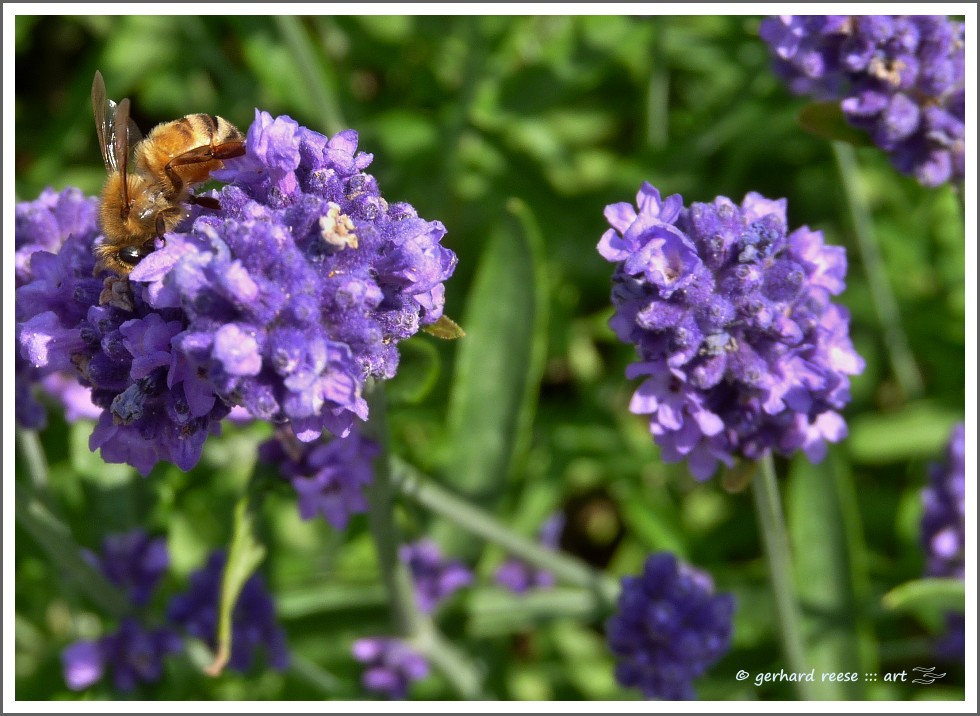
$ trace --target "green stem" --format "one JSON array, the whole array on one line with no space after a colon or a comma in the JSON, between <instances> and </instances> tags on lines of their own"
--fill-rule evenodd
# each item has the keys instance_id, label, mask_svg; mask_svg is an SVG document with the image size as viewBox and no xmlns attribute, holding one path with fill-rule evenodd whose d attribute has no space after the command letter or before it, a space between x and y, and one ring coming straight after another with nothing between
<instances>
[{"instance_id":1,"label":"green stem","mask_svg":"<svg viewBox=\"0 0 980 716\"><path fill-rule=\"evenodd\" d=\"M299 17L287 15L274 17L287 48L293 56L294 61L304 81L314 107L320 116L328 133L333 134L344 129L345 125L335 89L335 83L316 54L314 46Z\"/></svg>"},{"instance_id":2,"label":"green stem","mask_svg":"<svg viewBox=\"0 0 980 716\"><path fill-rule=\"evenodd\" d=\"M16 522L31 536L63 574L72 579L82 592L109 614L120 617L128 613L130 606L124 595L84 558L66 525L53 515L30 488L19 482L14 483L14 513Z\"/></svg>"},{"instance_id":3,"label":"green stem","mask_svg":"<svg viewBox=\"0 0 980 716\"><path fill-rule=\"evenodd\" d=\"M430 619L426 618L422 623L420 631L412 641L412 645L424 654L449 681L462 698L470 700L482 700L487 698L482 691L483 674L475 667L466 655L458 649L438 630Z\"/></svg>"},{"instance_id":4,"label":"green stem","mask_svg":"<svg viewBox=\"0 0 980 716\"><path fill-rule=\"evenodd\" d=\"M411 639L419 633L421 617L416 605L411 577L407 567L399 558L398 551L400 541L396 532L394 509L394 500L389 466L386 404L383 388L377 384L370 384L368 391L370 418L366 425L365 432L379 447L379 455L375 462L373 483L366 491L369 506L368 517L369 525L375 545L382 579L390 600L395 629L399 635Z\"/></svg>"},{"instance_id":5,"label":"green stem","mask_svg":"<svg viewBox=\"0 0 980 716\"><path fill-rule=\"evenodd\" d=\"M541 625L568 618L580 622L595 623L605 616L598 608L592 592L578 588L555 587L546 589L535 590L519 595L502 590L483 590L473 595L468 605L468 633L478 637L534 630Z\"/></svg>"},{"instance_id":6,"label":"green stem","mask_svg":"<svg viewBox=\"0 0 980 716\"><path fill-rule=\"evenodd\" d=\"M768 454L759 461L760 469L753 482L753 493L760 530L769 566L770 583L772 588L777 621L788 671L799 673L807 670L799 615L795 599L792 565L788 535L781 505L772 454ZM800 698L806 698L806 692L798 681L796 685Z\"/></svg>"},{"instance_id":7,"label":"green stem","mask_svg":"<svg viewBox=\"0 0 980 716\"><path fill-rule=\"evenodd\" d=\"M460 652L442 636L429 618L419 612L415 600L412 578L406 565L399 559L398 548L400 543L395 526L394 497L389 457L385 395L381 384L371 383L366 394L370 408L370 417L365 432L380 446L379 455L375 462L374 480L367 492L369 506L368 517L370 529L375 543L382 580L389 597L396 632L433 662L464 699L480 699L482 678L478 669Z\"/></svg>"},{"instance_id":8,"label":"green stem","mask_svg":"<svg viewBox=\"0 0 980 716\"><path fill-rule=\"evenodd\" d=\"M400 493L438 514L454 522L472 533L500 546L508 552L531 565L550 572L559 580L571 585L591 590L598 606L604 609L612 609L621 589L615 580L600 573L579 560L547 548L532 540L516 534L489 514L445 490L410 465L396 458L392 458L392 477L394 486Z\"/></svg>"},{"instance_id":9,"label":"green stem","mask_svg":"<svg viewBox=\"0 0 980 716\"><path fill-rule=\"evenodd\" d=\"M650 59L651 68L647 91L647 116L645 141L648 146L657 151L662 150L668 143L669 95L669 73L667 67L667 54L665 50L667 31L666 23L670 22L670 18L662 17L655 22L654 29L655 36Z\"/></svg>"},{"instance_id":10,"label":"green stem","mask_svg":"<svg viewBox=\"0 0 980 716\"><path fill-rule=\"evenodd\" d=\"M857 184L858 166L853 146L836 140L832 145L839 170L861 259L870 288L872 301L879 320L894 375L908 400L918 397L924 392L923 379L916 363L904 330L898 304L887 277L883 260L875 236L871 212Z\"/></svg>"},{"instance_id":11,"label":"green stem","mask_svg":"<svg viewBox=\"0 0 980 716\"><path fill-rule=\"evenodd\" d=\"M58 519L62 518L49 490L49 467L41 440L38 432L18 427L16 430L17 446L19 453L23 456L31 482L33 497L49 511L51 515Z\"/></svg>"},{"instance_id":12,"label":"green stem","mask_svg":"<svg viewBox=\"0 0 980 716\"><path fill-rule=\"evenodd\" d=\"M290 663L289 670L291 674L319 691L326 697L334 696L343 689L344 683L341 679L309 659L294 651L290 656Z\"/></svg>"},{"instance_id":13,"label":"green stem","mask_svg":"<svg viewBox=\"0 0 980 716\"><path fill-rule=\"evenodd\" d=\"M28 472L35 490L42 495L46 492L48 483L48 464L37 432L18 427L16 431L17 445L27 464Z\"/></svg>"}]
</instances>

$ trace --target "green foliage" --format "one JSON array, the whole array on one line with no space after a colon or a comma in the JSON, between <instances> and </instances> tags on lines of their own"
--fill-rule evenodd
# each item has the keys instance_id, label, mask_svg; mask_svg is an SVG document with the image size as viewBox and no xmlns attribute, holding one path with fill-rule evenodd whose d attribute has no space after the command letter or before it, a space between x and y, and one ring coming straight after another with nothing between
<instances>
[{"instance_id":1,"label":"green foliage","mask_svg":"<svg viewBox=\"0 0 980 716\"><path fill-rule=\"evenodd\" d=\"M402 371L388 392L392 451L458 494L469 495L514 533L531 536L550 511L564 510L568 521L563 548L614 578L637 572L650 551L671 550L713 574L718 589L735 592L738 602L732 651L695 686L703 699L788 699L792 684L737 682L734 673L780 670L771 606L751 499L722 491L720 476L698 485L682 466L662 463L643 420L628 413L630 348L618 343L607 326L611 267L596 254L606 203L631 200L644 179L691 202L755 192L788 199L790 226L809 225L848 250L850 269L842 301L852 312L852 336L868 367L853 383L849 439L820 466L794 461L788 469L787 507L810 646L807 656L816 671L897 671L928 663L938 609L964 604L951 586L918 581L924 565L916 533L927 461L939 459L950 426L964 417L966 283L962 205L950 188L929 190L896 173L876 148L859 148L857 186L868 207L913 356L924 377L925 398L907 403L892 371L829 143L797 127L800 102L778 85L752 17L398 16L189 16L18 16L15 25L16 198L33 199L46 186L98 192L104 177L88 97L94 70L101 69L112 98L129 97L141 129L193 112L213 112L247 128L257 107L327 133L355 127L385 196L444 223L460 264L447 287L446 311L467 333L451 342L420 334L402 348ZM111 599L77 553L97 548L104 534L140 526L167 537L173 564L166 584L173 594L212 548L232 542L235 509L268 426L230 427L208 441L201 464L189 473L160 466L145 480L88 452L88 424L67 426L55 405L41 438L48 482L29 483L38 467L20 454L15 562L16 698L21 699L116 698L105 683L80 696L65 687L58 655L68 643L112 630ZM277 483L252 514L266 556L260 567L275 597L294 657L289 671L204 676L208 654L171 659L163 680L134 693L141 699L360 699L360 667L349 654L354 638L391 632L390 616L366 517L357 517L344 533L297 517L292 489ZM503 594L490 578L504 554L406 499L397 505L398 527L406 535L442 534L444 550L477 566L477 582L436 617L457 648L483 670L485 692L502 699L636 699L616 685L601 634L602 616L578 586L526 601ZM823 685L825 699L963 699L963 671L951 664L943 693L908 683ZM411 692L417 698L456 699L452 683L437 670Z\"/></svg>"}]
</instances>

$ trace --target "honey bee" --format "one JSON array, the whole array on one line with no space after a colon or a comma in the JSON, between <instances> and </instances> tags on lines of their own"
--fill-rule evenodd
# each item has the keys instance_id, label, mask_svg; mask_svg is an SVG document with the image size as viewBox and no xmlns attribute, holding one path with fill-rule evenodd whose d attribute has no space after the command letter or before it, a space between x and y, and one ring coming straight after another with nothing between
<instances>
[{"instance_id":1,"label":"honey bee","mask_svg":"<svg viewBox=\"0 0 980 716\"><path fill-rule=\"evenodd\" d=\"M223 118L206 114L191 114L180 119L156 125L144 139L129 113L130 105L128 98L117 102L108 100L102 75L96 70L92 88L92 102L99 144L108 175L103 188L99 222L105 239L93 249L97 258L96 273L105 268L121 276L127 276L136 264L155 249L156 240L175 228L186 215L184 204L193 204L212 209L220 209L217 199L192 195L190 189L208 179L211 172L223 166L222 160L245 154L244 137L236 127Z\"/></svg>"}]
</instances>

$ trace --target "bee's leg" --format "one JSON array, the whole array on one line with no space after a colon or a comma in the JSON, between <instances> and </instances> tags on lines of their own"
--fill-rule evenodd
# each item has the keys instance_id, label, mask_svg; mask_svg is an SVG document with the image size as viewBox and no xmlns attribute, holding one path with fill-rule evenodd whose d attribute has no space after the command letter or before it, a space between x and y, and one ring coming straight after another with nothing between
<instances>
[{"instance_id":1,"label":"bee's leg","mask_svg":"<svg viewBox=\"0 0 980 716\"><path fill-rule=\"evenodd\" d=\"M163 216L163 212L159 212L156 217L155 224L156 236L145 243L142 249L144 255L150 253L155 249L155 239L160 239L166 246L166 239L163 237L166 230L165 222Z\"/></svg>"},{"instance_id":2,"label":"bee's leg","mask_svg":"<svg viewBox=\"0 0 980 716\"><path fill-rule=\"evenodd\" d=\"M166 246L166 240L164 235L166 232L166 223L165 219L166 215L170 214L179 216L184 212L178 207L175 207L158 212L155 219L155 234L154 238L147 241L144 245L143 249L145 253L149 253L153 251L155 247L154 243L157 238Z\"/></svg>"},{"instance_id":3,"label":"bee's leg","mask_svg":"<svg viewBox=\"0 0 980 716\"><path fill-rule=\"evenodd\" d=\"M187 200L188 203L201 206L213 210L218 210L221 208L220 203L217 199L210 197L190 195Z\"/></svg>"},{"instance_id":4,"label":"bee's leg","mask_svg":"<svg viewBox=\"0 0 980 716\"><path fill-rule=\"evenodd\" d=\"M214 145L209 145L197 147L173 158L165 165L165 171L173 185L175 194L179 194L183 188L185 183L176 170L177 167L233 158L244 155L245 151L244 143L240 141L235 141Z\"/></svg>"}]
</instances>

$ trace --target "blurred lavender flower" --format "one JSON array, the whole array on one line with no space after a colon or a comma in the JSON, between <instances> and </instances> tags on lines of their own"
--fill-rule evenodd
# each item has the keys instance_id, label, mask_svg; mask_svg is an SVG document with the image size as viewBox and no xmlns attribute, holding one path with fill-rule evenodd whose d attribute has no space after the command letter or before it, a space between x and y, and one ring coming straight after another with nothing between
<instances>
[{"instance_id":1,"label":"blurred lavender flower","mask_svg":"<svg viewBox=\"0 0 980 716\"><path fill-rule=\"evenodd\" d=\"M649 556L641 576L624 578L616 614L607 621L606 634L609 647L617 659L616 678L622 686L640 689L646 697L667 700L691 700L695 698L692 682L728 650L731 636L734 599L730 594L715 595L710 575L680 563L672 554L662 553Z\"/></svg>"},{"instance_id":2,"label":"blurred lavender flower","mask_svg":"<svg viewBox=\"0 0 980 716\"><path fill-rule=\"evenodd\" d=\"M365 688L385 695L392 699L406 699L411 682L425 678L429 672L429 666L425 657L413 650L400 639L380 637L362 638L354 642L352 649L353 656L360 662L366 664L362 677L362 683Z\"/></svg>"},{"instance_id":3,"label":"blurred lavender flower","mask_svg":"<svg viewBox=\"0 0 980 716\"><path fill-rule=\"evenodd\" d=\"M719 461L731 466L737 454L755 460L774 450L786 455L802 449L813 462L824 457L827 443L845 437L848 428L838 412L850 401L848 376L862 372L864 364L850 343L847 310L830 300L844 289L846 259L843 248L825 246L821 232L803 227L787 234L786 201L769 200L752 191L739 205L724 197L685 208L680 194L661 199L660 191L645 182L637 195L638 211L626 202L605 207L610 226L597 246L601 256L616 264L611 297L617 312L609 323L621 341L635 345L641 359L627 368L628 378L646 377L632 398L631 412L650 415L650 428L666 462L687 461L691 473L700 480L711 476Z\"/></svg>"},{"instance_id":4,"label":"blurred lavender flower","mask_svg":"<svg viewBox=\"0 0 980 716\"><path fill-rule=\"evenodd\" d=\"M76 234L92 238L96 233L96 199L85 197L80 190L71 188L58 193L49 188L43 191L37 200L16 204L15 212L15 285L18 289L35 280L32 258L36 252L57 253L68 238ZM45 409L36 396L37 389L66 404L66 418L70 421L80 418L95 418L99 411L91 404L90 391L66 376L75 374L58 370L37 367L18 352L15 357L15 414L18 424L28 429L42 429L46 423ZM21 321L34 314L27 307L30 301L29 297L15 304L16 321ZM39 259L38 273L43 274L47 265L43 259Z\"/></svg>"},{"instance_id":5,"label":"blurred lavender flower","mask_svg":"<svg viewBox=\"0 0 980 716\"><path fill-rule=\"evenodd\" d=\"M410 683L428 675L429 665L425 657L413 650L402 639L386 637L370 637L357 640L352 649L354 657L367 666L362 676L363 687L395 699L406 699ZM399 551L399 557L408 567L413 580L415 597L418 608L425 613L432 613L440 602L460 588L472 582L472 573L459 562L446 560L435 542L424 540L415 543L402 545Z\"/></svg>"},{"instance_id":6,"label":"blurred lavender flower","mask_svg":"<svg viewBox=\"0 0 980 716\"><path fill-rule=\"evenodd\" d=\"M429 540L422 540L415 543L402 545L399 552L400 560L408 565L415 587L415 594L417 605L422 612L429 613L433 612L440 602L457 590L472 583L473 574L459 561L445 559L437 544Z\"/></svg>"},{"instance_id":7,"label":"blurred lavender flower","mask_svg":"<svg viewBox=\"0 0 980 716\"><path fill-rule=\"evenodd\" d=\"M946 450L945 461L930 467L930 479L922 494L924 510L921 526L922 541L927 557L926 575L932 577L964 579L965 571L965 426L959 423L953 428ZM949 613L947 617L948 632L938 645L939 652L948 658L964 659L965 650L965 626L963 614Z\"/></svg>"},{"instance_id":8,"label":"blurred lavender flower","mask_svg":"<svg viewBox=\"0 0 980 716\"><path fill-rule=\"evenodd\" d=\"M268 662L274 669L283 670L289 665L289 654L284 632L276 620L275 605L260 575L254 574L246 582L232 611L232 645L229 666L241 672L249 670L257 649L264 646ZM221 549L211 554L205 566L190 575L188 591L172 598L168 610L168 619L183 628L188 634L205 642L213 649L216 645L218 622L218 610L226 555Z\"/></svg>"},{"instance_id":9,"label":"blurred lavender flower","mask_svg":"<svg viewBox=\"0 0 980 716\"><path fill-rule=\"evenodd\" d=\"M66 683L74 690L81 690L101 680L107 667L111 667L115 687L122 691L132 691L140 681L148 683L158 680L162 674L162 658L183 648L181 641L173 631L164 628L148 629L129 616L121 622L118 631L95 641L84 640L73 643L63 651L62 658ZM151 538L145 531L137 529L130 532L109 535L103 541L101 554L85 553L86 559L102 572L108 580L122 588L135 606L143 606L149 602L153 592L169 565L169 557L165 538Z\"/></svg>"},{"instance_id":10,"label":"blurred lavender flower","mask_svg":"<svg viewBox=\"0 0 980 716\"><path fill-rule=\"evenodd\" d=\"M124 589L127 595L136 606L142 606L148 603L156 586L169 567L169 557L166 541L163 537L151 538L145 531L139 529L126 533L108 535L103 541L101 554L97 555L90 553L86 554L87 559L102 572L109 581Z\"/></svg>"},{"instance_id":11,"label":"blurred lavender flower","mask_svg":"<svg viewBox=\"0 0 980 716\"><path fill-rule=\"evenodd\" d=\"M915 176L925 186L936 186L949 181L963 181L965 152L965 48L964 25L941 16L882 16L772 16L762 22L759 35L771 46L777 73L786 80L793 92L823 99L841 99L841 107L848 122L867 131L876 145L888 152L898 170Z\"/></svg>"},{"instance_id":12,"label":"blurred lavender flower","mask_svg":"<svg viewBox=\"0 0 980 716\"><path fill-rule=\"evenodd\" d=\"M303 520L308 520L320 514L336 529L341 530L346 528L351 515L365 512L368 506L364 490L373 480L372 460L379 452L378 446L355 428L345 437L336 437L311 443L300 443L290 434L280 434L262 444L259 449L260 459L280 468L284 477L290 480L297 493L299 513Z\"/></svg>"},{"instance_id":13,"label":"blurred lavender flower","mask_svg":"<svg viewBox=\"0 0 980 716\"><path fill-rule=\"evenodd\" d=\"M929 483L922 492L924 511L921 525L922 541L927 553L927 576L964 579L965 547L965 426L959 423L953 428L946 449L945 459L940 463L931 465L929 471Z\"/></svg>"},{"instance_id":14,"label":"blurred lavender flower","mask_svg":"<svg viewBox=\"0 0 980 716\"><path fill-rule=\"evenodd\" d=\"M96 641L78 641L68 646L62 653L63 672L67 685L74 690L82 690L101 680L107 668L111 670L114 685L117 690L129 692L135 689L139 683L153 683L162 677L164 657L181 649L182 643L179 637L169 629L144 629L134 618L123 619L117 632L103 637Z\"/></svg>"},{"instance_id":15,"label":"blurred lavender flower","mask_svg":"<svg viewBox=\"0 0 980 716\"><path fill-rule=\"evenodd\" d=\"M363 172L373 157L357 150L357 133L348 130L329 139L290 120L258 111L246 139L247 154L215 175L229 183L216 194L221 211L191 209L185 232L167 234L165 245L140 262L127 279L93 278L94 218L74 216L75 228L58 253L35 252L30 260L32 279L17 290L19 352L35 369L75 371L103 413L89 443L107 462L125 462L146 475L158 461L168 461L187 471L198 461L206 436L215 433L232 406L243 406L253 418L288 425L302 442L313 442L325 429L341 437L368 414L362 391L367 378L392 378L398 365L397 343L442 317L444 282L455 270L456 255L439 244L446 231L441 223L421 220L411 205L384 201L372 176ZM48 245L47 229L24 220L24 244ZM37 411L25 402L22 414L33 419Z\"/></svg>"},{"instance_id":16,"label":"blurred lavender flower","mask_svg":"<svg viewBox=\"0 0 980 716\"><path fill-rule=\"evenodd\" d=\"M551 572L536 568L517 558L512 557L506 560L497 570L494 576L496 583L518 594L522 594L533 588L545 588L553 586L555 582L554 576ZM544 522L539 531L538 538L542 545L554 550L558 550L561 535L565 522L564 514L555 513Z\"/></svg>"},{"instance_id":17,"label":"blurred lavender flower","mask_svg":"<svg viewBox=\"0 0 980 716\"><path fill-rule=\"evenodd\" d=\"M946 632L935 644L936 653L943 658L950 661L964 661L966 652L965 635L965 614L961 612L947 612L945 616Z\"/></svg>"}]
</instances>

